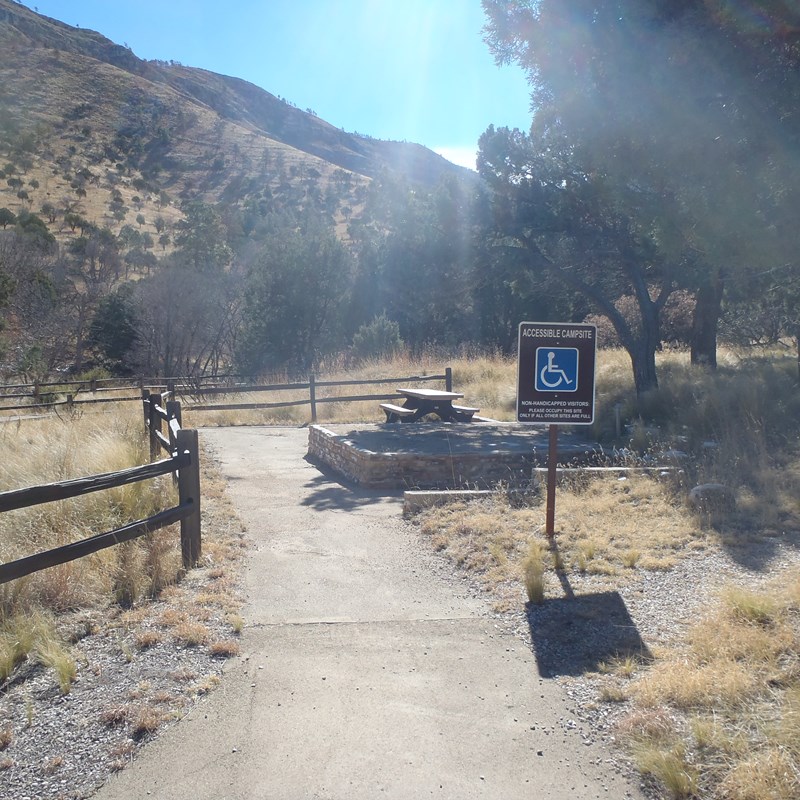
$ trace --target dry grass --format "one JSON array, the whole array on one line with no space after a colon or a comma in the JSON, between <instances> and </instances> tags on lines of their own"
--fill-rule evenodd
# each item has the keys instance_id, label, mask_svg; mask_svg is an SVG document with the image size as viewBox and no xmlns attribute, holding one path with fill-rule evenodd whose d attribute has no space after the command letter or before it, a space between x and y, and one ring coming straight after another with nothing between
<instances>
[{"instance_id":1,"label":"dry grass","mask_svg":"<svg viewBox=\"0 0 800 800\"><path fill-rule=\"evenodd\" d=\"M564 484L558 492L556 511L558 548L546 560L545 528L545 506L541 504L521 508L510 505L502 492L482 503L456 503L425 510L418 517L422 533L430 537L432 546L452 559L456 565L474 575L500 599L516 589L518 597L524 585L530 601L541 602L547 573L559 569L619 582L643 569L668 569L681 558L717 539L716 532L703 528L697 517L674 497L671 487L645 475L632 475L623 481L614 478Z\"/></svg>"},{"instance_id":2,"label":"dry grass","mask_svg":"<svg viewBox=\"0 0 800 800\"><path fill-rule=\"evenodd\" d=\"M52 670L63 693L68 692L77 668L56 630L55 614L79 608L106 605L111 598L126 605L152 594L177 577L180 561L177 534L167 530L0 586L0 681L6 679L20 662L30 657ZM91 415L25 421L0 427L4 457L0 469L0 490L12 489L118 470L147 461L138 410L124 405L114 409L113 425L106 424L110 417ZM0 515L0 561L7 561L81 539L93 533L110 530L173 504L173 488L168 477Z\"/></svg>"},{"instance_id":3,"label":"dry grass","mask_svg":"<svg viewBox=\"0 0 800 800\"><path fill-rule=\"evenodd\" d=\"M137 649L144 650L154 646L163 642L164 638L162 634L156 631L150 630L143 630L136 633L135 638L135 644Z\"/></svg>"},{"instance_id":4,"label":"dry grass","mask_svg":"<svg viewBox=\"0 0 800 800\"><path fill-rule=\"evenodd\" d=\"M239 654L240 650L240 644L234 640L224 639L211 642L209 646L209 651L214 657L221 658L228 658Z\"/></svg>"},{"instance_id":5,"label":"dry grass","mask_svg":"<svg viewBox=\"0 0 800 800\"><path fill-rule=\"evenodd\" d=\"M188 647L195 647L205 644L208 640L210 633L208 627L199 622L191 621L186 621L178 625L173 629L172 634L173 638L179 643Z\"/></svg>"},{"instance_id":6,"label":"dry grass","mask_svg":"<svg viewBox=\"0 0 800 800\"><path fill-rule=\"evenodd\" d=\"M129 716L132 738L138 739L155 732L165 719L164 713L155 706L148 704L144 704L136 707Z\"/></svg>"},{"instance_id":7,"label":"dry grass","mask_svg":"<svg viewBox=\"0 0 800 800\"><path fill-rule=\"evenodd\" d=\"M6 724L3 728L0 728L0 751L4 750L10 745L13 740L13 730L10 724Z\"/></svg>"},{"instance_id":8,"label":"dry grass","mask_svg":"<svg viewBox=\"0 0 800 800\"><path fill-rule=\"evenodd\" d=\"M87 415L66 419L33 420L0 427L4 458L0 468L0 489L12 489L117 470L148 462L138 409L122 405L114 410L114 417ZM105 550L88 557L0 586L0 612L7 616L41 606L58 611L100 604L111 595L128 604L141 596L152 595L178 574L179 554L174 531L164 531L123 546ZM0 560L6 561L83 538L90 534L112 529L175 504L171 478L166 477L0 515Z\"/></svg>"},{"instance_id":9,"label":"dry grass","mask_svg":"<svg viewBox=\"0 0 800 800\"><path fill-rule=\"evenodd\" d=\"M521 565L525 587L529 602L541 605L545 596L545 549L544 544L536 540L531 540L529 550Z\"/></svg>"},{"instance_id":10,"label":"dry grass","mask_svg":"<svg viewBox=\"0 0 800 800\"><path fill-rule=\"evenodd\" d=\"M62 692L67 695L76 676L77 670L76 664L68 649L57 632L55 618L42 610L35 610L28 616L17 614L10 617L0 618L0 683L6 680L13 672L16 666L27 659L51 669Z\"/></svg>"},{"instance_id":11,"label":"dry grass","mask_svg":"<svg viewBox=\"0 0 800 800\"><path fill-rule=\"evenodd\" d=\"M389 377L420 376L443 374L446 366L452 367L454 389L465 394L465 402L481 408L481 415L494 419L510 421L515 418L516 388L516 362L511 358L470 353L455 358L432 352L416 354L401 352L391 358L364 362L354 366L342 358L320 366L317 381L378 380ZM283 391L217 396L207 399L210 404L276 403L306 400L306 405L285 408L250 410L192 411L187 408L183 414L186 426L269 424L300 425L310 421L309 395L307 390L281 390ZM319 402L317 407L318 423L356 422L371 423L384 422L385 418L377 400L352 402ZM363 386L317 387L317 398L333 398L364 394L395 394L398 383L379 383ZM263 384L279 384L290 382L287 374L273 374L260 379ZM417 385L429 388L443 388L445 383L408 381L409 386Z\"/></svg>"},{"instance_id":12,"label":"dry grass","mask_svg":"<svg viewBox=\"0 0 800 800\"><path fill-rule=\"evenodd\" d=\"M758 592L732 587L723 593L715 610L692 628L684 646L677 647L632 684L633 710L621 728L632 747L641 767L655 775L677 797L688 797L699 788L701 797L741 800L794 800L800 793L800 584L800 571ZM665 708L689 721L686 725L671 728L667 735L662 727L649 728L631 723L650 714L665 715ZM692 779L679 791L672 782L681 771Z\"/></svg>"}]
</instances>

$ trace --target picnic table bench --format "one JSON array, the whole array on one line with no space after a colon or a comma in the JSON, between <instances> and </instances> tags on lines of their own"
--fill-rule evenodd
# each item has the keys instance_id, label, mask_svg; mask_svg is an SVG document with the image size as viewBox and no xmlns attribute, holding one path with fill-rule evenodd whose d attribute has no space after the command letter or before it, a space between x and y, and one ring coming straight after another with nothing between
<instances>
[{"instance_id":1,"label":"picnic table bench","mask_svg":"<svg viewBox=\"0 0 800 800\"><path fill-rule=\"evenodd\" d=\"M435 414L444 422L470 422L472 418L480 409L466 406L454 405L453 401L462 398L464 394L430 389L420 389L402 388L397 390L400 395L405 398L402 406L391 403L382 403L381 407L385 413L387 423L402 422L414 422L430 414Z\"/></svg>"}]
</instances>

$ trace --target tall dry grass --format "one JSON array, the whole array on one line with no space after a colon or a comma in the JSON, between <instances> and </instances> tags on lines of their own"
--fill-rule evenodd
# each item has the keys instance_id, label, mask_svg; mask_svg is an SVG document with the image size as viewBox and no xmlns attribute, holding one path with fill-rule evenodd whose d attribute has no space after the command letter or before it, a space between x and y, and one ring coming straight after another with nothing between
<instances>
[{"instance_id":1,"label":"tall dry grass","mask_svg":"<svg viewBox=\"0 0 800 800\"><path fill-rule=\"evenodd\" d=\"M108 604L113 601L129 604L175 580L180 566L179 536L171 528L119 546L0 585L0 665L13 664L35 649L51 667L68 664L61 658L57 639L43 634L27 641L16 633L30 618L41 618L40 633L55 630L54 619L60 612ZM0 445L5 456L0 464L0 490L9 490L124 469L149 461L139 408L127 404L113 408L109 413L25 420L0 425ZM174 505L177 498L169 475L151 481L141 482L80 497L0 514L0 560L6 562L107 531Z\"/></svg>"},{"instance_id":2,"label":"tall dry grass","mask_svg":"<svg viewBox=\"0 0 800 800\"><path fill-rule=\"evenodd\" d=\"M675 493L671 485L649 475L633 473L624 479L614 476L583 481L562 482L558 490L556 520L557 551L545 559L548 543L544 533L546 508L542 497L532 497L529 505L512 504L502 490L485 502L457 502L423 511L418 518L421 532L430 538L431 546L451 559L456 566L472 574L492 594L497 611L520 605L524 587L530 600L542 601L545 585L561 589L555 574L558 569L580 576L596 590L616 586L648 570L669 570L681 559L721 541L719 532L707 527Z\"/></svg>"},{"instance_id":3,"label":"tall dry grass","mask_svg":"<svg viewBox=\"0 0 800 800\"><path fill-rule=\"evenodd\" d=\"M632 685L633 708L621 724L640 766L668 785L674 773L692 774L692 782L686 784L686 791L672 792L674 797L728 798L732 800L792 800L800 795L800 572L796 571L759 591L731 587L724 591L711 612L692 627L684 644L667 653ZM689 720L687 725L674 725L665 730L641 722L661 718L666 714ZM681 754L669 770L664 753Z\"/></svg>"}]
</instances>

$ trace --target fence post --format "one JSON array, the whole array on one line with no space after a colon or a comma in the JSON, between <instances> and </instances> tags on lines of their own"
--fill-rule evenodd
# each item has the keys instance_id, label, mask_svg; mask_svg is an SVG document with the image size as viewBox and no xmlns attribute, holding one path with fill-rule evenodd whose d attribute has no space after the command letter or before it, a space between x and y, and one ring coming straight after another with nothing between
<instances>
[{"instance_id":1,"label":"fence post","mask_svg":"<svg viewBox=\"0 0 800 800\"><path fill-rule=\"evenodd\" d=\"M179 401L171 400L166 402L166 409L168 418L177 420L178 425L182 427L181 406ZM174 449L176 445L177 439L176 435L173 433L172 428L168 422L168 434L172 448Z\"/></svg>"},{"instance_id":2,"label":"fence post","mask_svg":"<svg viewBox=\"0 0 800 800\"><path fill-rule=\"evenodd\" d=\"M193 507L191 514L185 518L181 520L181 546L183 566L187 570L195 566L201 557L200 477L199 461L198 430L180 430L177 435L177 444L179 453L188 451L190 456L190 464L180 469L178 478L179 504L192 503Z\"/></svg>"},{"instance_id":3,"label":"fence post","mask_svg":"<svg viewBox=\"0 0 800 800\"><path fill-rule=\"evenodd\" d=\"M146 435L149 431L149 403L150 391L147 389L142 389L141 392L142 396L144 421L145 431Z\"/></svg>"},{"instance_id":4,"label":"fence post","mask_svg":"<svg viewBox=\"0 0 800 800\"><path fill-rule=\"evenodd\" d=\"M311 408L311 422L316 424L317 418L315 383L315 377L312 372L309 376L310 404Z\"/></svg>"},{"instance_id":5,"label":"fence post","mask_svg":"<svg viewBox=\"0 0 800 800\"><path fill-rule=\"evenodd\" d=\"M67 394L66 398L67 406L70 409L74 408L73 407L73 399L74 399L72 394Z\"/></svg>"},{"instance_id":6,"label":"fence post","mask_svg":"<svg viewBox=\"0 0 800 800\"><path fill-rule=\"evenodd\" d=\"M38 400L40 396L40 389L38 381L36 381L33 385L33 398L38 401Z\"/></svg>"},{"instance_id":7,"label":"fence post","mask_svg":"<svg viewBox=\"0 0 800 800\"><path fill-rule=\"evenodd\" d=\"M93 395L96 394L97 390L97 379L93 377L90 381L90 390Z\"/></svg>"},{"instance_id":8,"label":"fence post","mask_svg":"<svg viewBox=\"0 0 800 800\"><path fill-rule=\"evenodd\" d=\"M172 455L177 451L177 434L173 432L172 426L169 424L172 419L176 420L179 427L182 427L181 405L179 401L171 400L166 402L166 409L168 417L167 429L170 442L170 450ZM179 477L177 471L172 473L173 479L173 483L177 486Z\"/></svg>"},{"instance_id":9,"label":"fence post","mask_svg":"<svg viewBox=\"0 0 800 800\"><path fill-rule=\"evenodd\" d=\"M446 367L445 372L445 391L449 392L453 392L452 385L452 367Z\"/></svg>"},{"instance_id":10,"label":"fence post","mask_svg":"<svg viewBox=\"0 0 800 800\"><path fill-rule=\"evenodd\" d=\"M150 454L150 461L158 460L160 453L160 443L156 433L162 431L161 419L156 409L162 405L162 395L159 393L150 393L149 420L149 432Z\"/></svg>"}]
</instances>

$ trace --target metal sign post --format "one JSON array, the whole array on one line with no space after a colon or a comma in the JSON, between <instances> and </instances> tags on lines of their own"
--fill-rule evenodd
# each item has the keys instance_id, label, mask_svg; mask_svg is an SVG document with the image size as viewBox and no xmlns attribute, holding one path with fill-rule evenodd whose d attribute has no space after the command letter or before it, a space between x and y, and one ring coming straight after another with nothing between
<instances>
[{"instance_id":1,"label":"metal sign post","mask_svg":"<svg viewBox=\"0 0 800 800\"><path fill-rule=\"evenodd\" d=\"M594 417L596 340L596 326L583 324L522 322L519 328L517 404L517 421L526 424L549 424L549 436L546 520L546 535L552 539L554 533L558 424L592 424Z\"/></svg>"}]
</instances>

